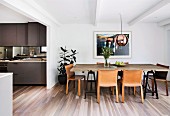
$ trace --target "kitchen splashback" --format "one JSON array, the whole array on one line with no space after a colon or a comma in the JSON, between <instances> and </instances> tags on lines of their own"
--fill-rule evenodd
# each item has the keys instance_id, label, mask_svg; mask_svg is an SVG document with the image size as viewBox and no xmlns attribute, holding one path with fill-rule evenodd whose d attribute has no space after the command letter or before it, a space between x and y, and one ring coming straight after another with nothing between
<instances>
[{"instance_id":1,"label":"kitchen splashback","mask_svg":"<svg viewBox=\"0 0 170 116\"><path fill-rule=\"evenodd\" d=\"M23 56L21 55L30 56L36 56L34 55L39 56L46 56L46 53L41 53L40 51L40 47L0 47L0 59L10 59L14 57L15 56L21 56L19 55Z\"/></svg>"},{"instance_id":2,"label":"kitchen splashback","mask_svg":"<svg viewBox=\"0 0 170 116\"><path fill-rule=\"evenodd\" d=\"M0 47L0 59L11 59L12 57L13 52L12 47Z\"/></svg>"},{"instance_id":3,"label":"kitchen splashback","mask_svg":"<svg viewBox=\"0 0 170 116\"><path fill-rule=\"evenodd\" d=\"M30 55L36 55L40 54L40 47L23 47L23 54Z\"/></svg>"}]
</instances>

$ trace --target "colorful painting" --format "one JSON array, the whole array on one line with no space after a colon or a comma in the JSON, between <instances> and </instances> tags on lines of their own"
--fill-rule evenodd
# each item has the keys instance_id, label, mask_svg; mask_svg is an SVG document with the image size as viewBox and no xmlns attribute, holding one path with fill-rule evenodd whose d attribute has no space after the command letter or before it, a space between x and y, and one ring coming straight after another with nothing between
<instances>
[{"instance_id":1,"label":"colorful painting","mask_svg":"<svg viewBox=\"0 0 170 116\"><path fill-rule=\"evenodd\" d=\"M119 46L116 42L115 38L117 34L121 34L121 32L94 32L94 58L103 58L102 52L102 48L104 47L108 47L111 48L112 52L111 56L109 57L112 58L131 58L131 32L122 32L122 34L124 34L128 39L128 41L126 45L124 46Z\"/></svg>"}]
</instances>

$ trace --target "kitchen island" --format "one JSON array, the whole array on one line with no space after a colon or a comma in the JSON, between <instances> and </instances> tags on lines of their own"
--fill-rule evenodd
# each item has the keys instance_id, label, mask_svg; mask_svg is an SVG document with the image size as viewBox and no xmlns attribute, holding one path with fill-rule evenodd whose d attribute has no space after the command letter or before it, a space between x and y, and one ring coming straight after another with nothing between
<instances>
[{"instance_id":1,"label":"kitchen island","mask_svg":"<svg viewBox=\"0 0 170 116\"><path fill-rule=\"evenodd\" d=\"M13 74L11 73L0 73L0 103L1 101L0 106L0 116L12 116L12 114L13 112L12 113L13 106L12 102L13 98L12 96L13 86L12 87Z\"/></svg>"}]
</instances>

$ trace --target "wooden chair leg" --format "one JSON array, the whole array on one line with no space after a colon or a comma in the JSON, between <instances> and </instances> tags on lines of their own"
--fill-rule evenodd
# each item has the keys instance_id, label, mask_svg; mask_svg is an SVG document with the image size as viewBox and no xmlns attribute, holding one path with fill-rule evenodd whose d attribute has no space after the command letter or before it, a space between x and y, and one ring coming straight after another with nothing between
<instances>
[{"instance_id":1,"label":"wooden chair leg","mask_svg":"<svg viewBox=\"0 0 170 116\"><path fill-rule=\"evenodd\" d=\"M136 87L134 85L134 94L136 97Z\"/></svg>"},{"instance_id":2,"label":"wooden chair leg","mask_svg":"<svg viewBox=\"0 0 170 116\"><path fill-rule=\"evenodd\" d=\"M111 87L112 95L114 95L114 87Z\"/></svg>"},{"instance_id":3,"label":"wooden chair leg","mask_svg":"<svg viewBox=\"0 0 170 116\"><path fill-rule=\"evenodd\" d=\"M98 86L97 89L97 102L100 103L100 86Z\"/></svg>"},{"instance_id":4,"label":"wooden chair leg","mask_svg":"<svg viewBox=\"0 0 170 116\"><path fill-rule=\"evenodd\" d=\"M80 88L81 84L81 80L79 78L78 83L78 96L82 95L81 94L81 86Z\"/></svg>"},{"instance_id":5,"label":"wooden chair leg","mask_svg":"<svg viewBox=\"0 0 170 116\"><path fill-rule=\"evenodd\" d=\"M154 79L150 80L152 81L152 96L154 96L154 90L155 92L154 87Z\"/></svg>"},{"instance_id":6,"label":"wooden chair leg","mask_svg":"<svg viewBox=\"0 0 170 116\"><path fill-rule=\"evenodd\" d=\"M140 88L141 90L141 98L142 104L144 102L143 93L143 89L141 84Z\"/></svg>"},{"instance_id":7,"label":"wooden chair leg","mask_svg":"<svg viewBox=\"0 0 170 116\"><path fill-rule=\"evenodd\" d=\"M122 83L122 103L124 103L124 85Z\"/></svg>"},{"instance_id":8,"label":"wooden chair leg","mask_svg":"<svg viewBox=\"0 0 170 116\"><path fill-rule=\"evenodd\" d=\"M122 83L118 83L118 95L121 94L122 90Z\"/></svg>"},{"instance_id":9,"label":"wooden chair leg","mask_svg":"<svg viewBox=\"0 0 170 116\"><path fill-rule=\"evenodd\" d=\"M166 95L169 96L168 91L168 84L167 80L165 81L166 87Z\"/></svg>"},{"instance_id":10,"label":"wooden chair leg","mask_svg":"<svg viewBox=\"0 0 170 116\"><path fill-rule=\"evenodd\" d=\"M68 88L69 80L67 80L66 87L66 94L68 94Z\"/></svg>"},{"instance_id":11,"label":"wooden chair leg","mask_svg":"<svg viewBox=\"0 0 170 116\"><path fill-rule=\"evenodd\" d=\"M118 94L119 96L118 91L118 86L116 86L116 102L119 102Z\"/></svg>"}]
</instances>

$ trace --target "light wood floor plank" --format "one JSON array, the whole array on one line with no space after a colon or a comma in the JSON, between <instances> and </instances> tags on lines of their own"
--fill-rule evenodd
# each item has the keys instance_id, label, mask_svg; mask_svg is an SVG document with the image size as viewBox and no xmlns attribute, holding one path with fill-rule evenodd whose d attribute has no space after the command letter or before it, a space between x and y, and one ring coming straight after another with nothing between
<instances>
[{"instance_id":1,"label":"light wood floor plank","mask_svg":"<svg viewBox=\"0 0 170 116\"><path fill-rule=\"evenodd\" d=\"M136 96L133 95L132 89L130 95L128 94L128 90L129 89L125 88L125 102L121 104L121 95L119 95L119 103L116 103L116 95L111 95L110 89L108 88L101 88L101 93L100 104L97 103L96 96L95 94L87 94L87 98L85 100L84 97L84 91L82 87L81 90L81 95L79 98L77 95L77 88L73 88L73 84L69 84L69 92L67 96L65 93L65 86L57 84L57 85L52 88L53 89L48 90L43 86L26 86L14 87L13 98L13 112L14 116L70 116L128 116L126 115L135 116L162 116L164 115L169 116L170 114L170 96L166 96L165 87L163 82L159 82L158 85L159 99L155 99L155 96L151 96L151 94L147 94L145 101L144 99L144 104L141 103L140 93L140 89L138 87L136 90ZM169 93L170 91L170 82L169 84Z\"/></svg>"}]
</instances>

